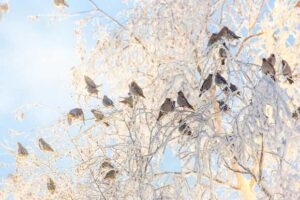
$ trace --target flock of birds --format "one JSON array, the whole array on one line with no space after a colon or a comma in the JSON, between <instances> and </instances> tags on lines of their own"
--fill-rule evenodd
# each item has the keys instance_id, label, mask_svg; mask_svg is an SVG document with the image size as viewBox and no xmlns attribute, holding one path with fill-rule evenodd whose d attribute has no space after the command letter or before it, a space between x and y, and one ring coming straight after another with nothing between
<instances>
[{"instance_id":1,"label":"flock of birds","mask_svg":"<svg viewBox=\"0 0 300 200\"><path fill-rule=\"evenodd\" d=\"M213 84L213 79L217 86L221 88L226 95L240 95L240 91L236 85L232 83L228 83L224 77L223 77L219 71L214 74L210 73L203 82L200 91L199 98L206 92L209 91ZM212 34L208 42L209 47L217 43L228 40L236 40L240 38L235 33L225 26L217 33ZM132 108L134 105L134 97L139 98L146 98L141 87L133 80L129 85L129 96L122 99L120 102ZM262 58L261 70L264 74L268 75L275 81L276 72L274 67L276 62L275 54L271 54L268 58ZM176 106L176 102L170 98L166 98L160 107L160 111L156 120L160 121L162 117L174 111ZM72 125L73 120L79 120L85 121L83 109L79 108L75 108L70 110L67 116L68 125ZM118 172L109 161L104 161L100 167L104 169L108 169L105 174L104 179L115 179ZM98 89L99 85L96 85L94 81L88 76L84 76L87 91L90 95L94 95L98 96ZM178 91L177 96L177 103L179 107L195 110L182 91ZM291 69L286 60L282 60L282 73L286 78L290 84L294 83ZM104 120L105 116L99 109L92 109L91 112L94 116L96 121L102 121L106 126L110 126L108 122ZM180 120L178 129L181 134L192 135L192 129L182 120ZM224 65L227 55L228 48L224 42L219 50L219 55L221 59L221 65ZM39 147L42 151L53 152L53 148L42 138L38 139ZM104 95L102 101L103 106L108 107L114 107L114 103L108 96ZM28 156L28 150L18 142L18 156ZM221 112L226 112L230 110L229 106L222 100L217 100ZM54 192L56 187L54 181L49 177L47 185L49 191ZM293 113L293 117L297 117L300 113L300 107ZM60 0L55 0L55 2L65 2Z\"/></svg>"}]
</instances>

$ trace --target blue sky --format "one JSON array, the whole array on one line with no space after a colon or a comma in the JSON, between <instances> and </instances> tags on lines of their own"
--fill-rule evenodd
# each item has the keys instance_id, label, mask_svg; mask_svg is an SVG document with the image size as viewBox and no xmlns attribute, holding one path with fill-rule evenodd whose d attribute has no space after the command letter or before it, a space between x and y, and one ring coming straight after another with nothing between
<instances>
[{"instance_id":1,"label":"blue sky","mask_svg":"<svg viewBox=\"0 0 300 200\"><path fill-rule=\"evenodd\" d=\"M34 21L29 20L28 16L39 15L58 15L64 12L71 13L93 9L87 0L66 0L70 7L63 11L53 7L53 0L37 0L15 1L11 0L9 3L9 11L0 22L0 132L0 139L1 145L5 140L11 147L16 147L16 141L23 141L26 145L26 139L18 136L13 138L9 135L9 130L25 131L50 124L58 118L64 110L68 111L71 107L76 105L75 100L72 96L71 76L70 69L78 64L79 60L75 48L76 43L74 34L75 24L75 20L81 17L74 17L57 20L53 20L47 17L43 17L38 20ZM113 16L117 16L118 12L129 7L120 0L95 0L96 3L104 10ZM1 166L1 163L13 163L13 160L0 148L0 178L6 175L11 169ZM14 113L20 106L25 106L25 119L21 122L16 120ZM34 109L33 104L38 104L42 106ZM0 0L0 4L5 1Z\"/></svg>"}]
</instances>

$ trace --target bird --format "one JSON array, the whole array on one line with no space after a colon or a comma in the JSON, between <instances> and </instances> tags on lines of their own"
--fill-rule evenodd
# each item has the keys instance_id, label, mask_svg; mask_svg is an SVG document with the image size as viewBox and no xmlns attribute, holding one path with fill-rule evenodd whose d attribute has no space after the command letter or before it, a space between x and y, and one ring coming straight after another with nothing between
<instances>
[{"instance_id":1,"label":"bird","mask_svg":"<svg viewBox=\"0 0 300 200\"><path fill-rule=\"evenodd\" d=\"M223 37L229 40L240 39L241 37L237 35L231 30L226 26L225 26L220 30L219 35L219 37Z\"/></svg>"},{"instance_id":2,"label":"bird","mask_svg":"<svg viewBox=\"0 0 300 200\"><path fill-rule=\"evenodd\" d=\"M105 175L104 179L107 180L112 180L116 179L116 175L118 174L118 170L112 169L108 171Z\"/></svg>"},{"instance_id":3,"label":"bird","mask_svg":"<svg viewBox=\"0 0 300 200\"><path fill-rule=\"evenodd\" d=\"M53 152L54 151L50 145L42 138L41 138L37 141L39 141L39 148L44 151L49 151Z\"/></svg>"},{"instance_id":4,"label":"bird","mask_svg":"<svg viewBox=\"0 0 300 200\"><path fill-rule=\"evenodd\" d=\"M186 122L183 122L183 120L179 120L178 124L179 123L180 124L178 128L178 131L183 134L190 135L188 136L192 135L192 132L190 126L188 126Z\"/></svg>"},{"instance_id":5,"label":"bird","mask_svg":"<svg viewBox=\"0 0 300 200\"><path fill-rule=\"evenodd\" d=\"M54 193L56 189L56 187L54 181L50 178L48 178L47 187L48 191L51 191L49 192Z\"/></svg>"},{"instance_id":6,"label":"bird","mask_svg":"<svg viewBox=\"0 0 300 200\"><path fill-rule=\"evenodd\" d=\"M225 49L226 48L221 47L219 50L219 55L221 59L221 65L225 65L225 61L227 57L227 53Z\"/></svg>"},{"instance_id":7,"label":"bird","mask_svg":"<svg viewBox=\"0 0 300 200\"><path fill-rule=\"evenodd\" d=\"M227 113L230 109L228 105L222 100L219 100L217 101L219 105L219 109L224 112Z\"/></svg>"},{"instance_id":8,"label":"bird","mask_svg":"<svg viewBox=\"0 0 300 200\"><path fill-rule=\"evenodd\" d=\"M97 88L98 87L95 83L90 77L86 76L84 76L85 81L86 85L86 87L87 91L91 94L95 94L98 95L98 91L99 92Z\"/></svg>"},{"instance_id":9,"label":"bird","mask_svg":"<svg viewBox=\"0 0 300 200\"><path fill-rule=\"evenodd\" d=\"M17 143L18 147L18 155L20 156L24 156L22 157L28 156L28 152L26 148L24 147L23 146L20 142Z\"/></svg>"},{"instance_id":10,"label":"bird","mask_svg":"<svg viewBox=\"0 0 300 200\"><path fill-rule=\"evenodd\" d=\"M263 73L267 75L268 73L275 82L275 70L273 66L270 62L266 61L268 60L264 58L262 60L262 64L261 69Z\"/></svg>"},{"instance_id":11,"label":"bird","mask_svg":"<svg viewBox=\"0 0 300 200\"><path fill-rule=\"evenodd\" d=\"M80 108L75 108L71 110L70 110L67 116L68 124L71 125L73 120L73 119L77 119L81 118L83 122L85 121L84 116L83 110Z\"/></svg>"},{"instance_id":12,"label":"bird","mask_svg":"<svg viewBox=\"0 0 300 200\"><path fill-rule=\"evenodd\" d=\"M208 47L220 40L219 34L215 33L213 33L210 37L207 45Z\"/></svg>"},{"instance_id":13,"label":"bird","mask_svg":"<svg viewBox=\"0 0 300 200\"><path fill-rule=\"evenodd\" d=\"M114 105L112 100L105 95L104 94L102 102L105 107L113 107Z\"/></svg>"},{"instance_id":14,"label":"bird","mask_svg":"<svg viewBox=\"0 0 300 200\"><path fill-rule=\"evenodd\" d=\"M159 115L157 119L157 121L159 121L161 117L170 112L173 112L175 109L175 101L173 101L169 98L166 98L163 104L161 105Z\"/></svg>"},{"instance_id":15,"label":"bird","mask_svg":"<svg viewBox=\"0 0 300 200\"><path fill-rule=\"evenodd\" d=\"M92 114L94 115L96 123L97 122L102 121L105 117L103 113L99 110L93 109L91 109ZM105 121L102 122L107 126L109 126L109 123Z\"/></svg>"},{"instance_id":16,"label":"bird","mask_svg":"<svg viewBox=\"0 0 300 200\"><path fill-rule=\"evenodd\" d=\"M131 108L133 108L133 98L130 94L128 97L124 97L123 100L119 101L122 103L129 106Z\"/></svg>"},{"instance_id":17,"label":"bird","mask_svg":"<svg viewBox=\"0 0 300 200\"><path fill-rule=\"evenodd\" d=\"M218 87L223 87L227 85L228 85L228 84L225 78L221 75L219 74L221 73L216 73L215 80L216 85L220 86Z\"/></svg>"},{"instance_id":18,"label":"bird","mask_svg":"<svg viewBox=\"0 0 300 200\"><path fill-rule=\"evenodd\" d=\"M238 95L240 95L240 91L238 90L237 86L232 83L231 82L228 88L228 86L223 89L223 91L224 91L227 96L230 88L231 93L235 94L236 93Z\"/></svg>"},{"instance_id":19,"label":"bird","mask_svg":"<svg viewBox=\"0 0 300 200\"><path fill-rule=\"evenodd\" d=\"M273 67L274 68L276 61L276 59L275 54L272 53L267 59L267 60Z\"/></svg>"},{"instance_id":20,"label":"bird","mask_svg":"<svg viewBox=\"0 0 300 200\"><path fill-rule=\"evenodd\" d=\"M96 120L96 121L100 121L104 118L104 114L99 110L93 109L91 109L91 111L93 114Z\"/></svg>"},{"instance_id":21,"label":"bird","mask_svg":"<svg viewBox=\"0 0 300 200\"><path fill-rule=\"evenodd\" d=\"M290 84L294 83L294 81L292 79L292 72L290 67L288 63L286 62L288 61L282 60L282 70L283 74L287 79Z\"/></svg>"},{"instance_id":22,"label":"bird","mask_svg":"<svg viewBox=\"0 0 300 200\"><path fill-rule=\"evenodd\" d=\"M200 89L200 92L199 97L201 97L203 93L210 89L212 85L212 78L213 74L209 74L208 76L204 81Z\"/></svg>"},{"instance_id":23,"label":"bird","mask_svg":"<svg viewBox=\"0 0 300 200\"><path fill-rule=\"evenodd\" d=\"M177 103L180 107L184 107L189 108L193 110L194 110L193 106L189 103L184 94L181 90L180 92L179 90L177 98Z\"/></svg>"},{"instance_id":24,"label":"bird","mask_svg":"<svg viewBox=\"0 0 300 200\"><path fill-rule=\"evenodd\" d=\"M69 5L64 1L66 0L54 0L54 4L58 7L69 7Z\"/></svg>"},{"instance_id":25,"label":"bird","mask_svg":"<svg viewBox=\"0 0 300 200\"><path fill-rule=\"evenodd\" d=\"M130 94L131 94L135 96L139 96L145 98L144 93L143 95L143 91L139 85L134 81L132 81L129 86L129 90Z\"/></svg>"}]
</instances>

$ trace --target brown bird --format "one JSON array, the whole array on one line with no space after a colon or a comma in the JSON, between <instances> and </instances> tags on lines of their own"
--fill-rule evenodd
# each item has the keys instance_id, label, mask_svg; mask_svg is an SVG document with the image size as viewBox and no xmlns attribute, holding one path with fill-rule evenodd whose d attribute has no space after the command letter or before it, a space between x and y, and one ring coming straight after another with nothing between
<instances>
[{"instance_id":1,"label":"brown bird","mask_svg":"<svg viewBox=\"0 0 300 200\"><path fill-rule=\"evenodd\" d=\"M170 98L166 98L163 104L161 105L159 115L157 119L157 121L159 121L161 117L165 115L170 112L173 112L175 109L175 101L172 101Z\"/></svg>"},{"instance_id":2,"label":"brown bird","mask_svg":"<svg viewBox=\"0 0 300 200\"><path fill-rule=\"evenodd\" d=\"M232 40L242 38L238 36L231 30L226 26L225 26L220 30L219 35L221 37L223 37L229 40Z\"/></svg>"},{"instance_id":3,"label":"brown bird","mask_svg":"<svg viewBox=\"0 0 300 200\"><path fill-rule=\"evenodd\" d=\"M179 106L180 107L184 107L189 108L193 110L194 110L193 106L189 103L184 94L181 90L180 92L179 90L177 98L177 103Z\"/></svg>"},{"instance_id":4,"label":"brown bird","mask_svg":"<svg viewBox=\"0 0 300 200\"><path fill-rule=\"evenodd\" d=\"M210 36L207 46L208 46L208 47L215 43L221 39L219 35L220 34L214 33Z\"/></svg>"},{"instance_id":5,"label":"brown bird","mask_svg":"<svg viewBox=\"0 0 300 200\"><path fill-rule=\"evenodd\" d=\"M275 73L276 73L274 68L272 64L267 61L267 59L263 58L262 60L262 64L261 69L263 73L267 75L268 73L275 82Z\"/></svg>"},{"instance_id":6,"label":"brown bird","mask_svg":"<svg viewBox=\"0 0 300 200\"><path fill-rule=\"evenodd\" d=\"M115 180L116 178L117 173L118 175L118 170L112 169L113 170L109 170L106 174L104 178L106 180Z\"/></svg>"},{"instance_id":7,"label":"brown bird","mask_svg":"<svg viewBox=\"0 0 300 200\"><path fill-rule=\"evenodd\" d=\"M122 103L129 106L131 108L133 108L133 97L131 95L128 97L124 97L123 100L119 101Z\"/></svg>"},{"instance_id":8,"label":"brown bird","mask_svg":"<svg viewBox=\"0 0 300 200\"><path fill-rule=\"evenodd\" d=\"M56 189L56 187L54 181L50 178L48 178L47 187L48 191L51 191L49 192L54 193Z\"/></svg>"},{"instance_id":9,"label":"brown bird","mask_svg":"<svg viewBox=\"0 0 300 200\"><path fill-rule=\"evenodd\" d=\"M84 123L85 119L84 117L83 110L80 108L75 108L71 110L70 110L67 117L68 123L70 126L72 123L73 119L81 119Z\"/></svg>"},{"instance_id":10,"label":"brown bird","mask_svg":"<svg viewBox=\"0 0 300 200\"><path fill-rule=\"evenodd\" d=\"M84 76L85 81L86 85L86 88L89 93L92 94L98 95L98 91L99 92L97 88L99 87L95 84L95 83L90 77L86 76Z\"/></svg>"},{"instance_id":11,"label":"brown bird","mask_svg":"<svg viewBox=\"0 0 300 200\"><path fill-rule=\"evenodd\" d=\"M294 81L292 79L292 72L290 67L288 63L286 62L288 61L282 60L282 70L283 74L287 79L290 84L294 83Z\"/></svg>"},{"instance_id":12,"label":"brown bird","mask_svg":"<svg viewBox=\"0 0 300 200\"><path fill-rule=\"evenodd\" d=\"M212 85L212 76L214 75L210 74L208 76L204 81L200 89L200 92L199 97L201 97L203 93L204 93L210 89Z\"/></svg>"},{"instance_id":13,"label":"brown bird","mask_svg":"<svg viewBox=\"0 0 300 200\"><path fill-rule=\"evenodd\" d=\"M137 96L141 96L141 97L145 98L144 93L143 95L143 91L139 85L134 81L132 81L129 86L129 91L131 95Z\"/></svg>"},{"instance_id":14,"label":"brown bird","mask_svg":"<svg viewBox=\"0 0 300 200\"><path fill-rule=\"evenodd\" d=\"M275 54L272 53L267 59L267 60L273 67L274 68L276 63L276 59Z\"/></svg>"},{"instance_id":15,"label":"brown bird","mask_svg":"<svg viewBox=\"0 0 300 200\"><path fill-rule=\"evenodd\" d=\"M22 146L23 145L19 142L17 143L18 147L18 155L20 156L24 156L22 157L28 156L28 152L26 148Z\"/></svg>"},{"instance_id":16,"label":"brown bird","mask_svg":"<svg viewBox=\"0 0 300 200\"><path fill-rule=\"evenodd\" d=\"M65 0L54 0L54 4L58 7L69 7L67 3L66 4Z\"/></svg>"},{"instance_id":17,"label":"brown bird","mask_svg":"<svg viewBox=\"0 0 300 200\"><path fill-rule=\"evenodd\" d=\"M178 128L178 131L183 134L185 134L191 136L192 134L192 132L190 126L186 125L188 124L182 120L181 119L178 123L180 124Z\"/></svg>"},{"instance_id":18,"label":"brown bird","mask_svg":"<svg viewBox=\"0 0 300 200\"><path fill-rule=\"evenodd\" d=\"M105 121L102 120L106 117L104 115L100 110L92 109L91 111L93 114L95 118L95 120L96 122L103 121L103 123L107 126L109 126L109 123Z\"/></svg>"},{"instance_id":19,"label":"brown bird","mask_svg":"<svg viewBox=\"0 0 300 200\"><path fill-rule=\"evenodd\" d=\"M44 151L49 151L53 152L54 151L50 145L42 138L41 138L37 141L39 141L39 148Z\"/></svg>"}]
</instances>

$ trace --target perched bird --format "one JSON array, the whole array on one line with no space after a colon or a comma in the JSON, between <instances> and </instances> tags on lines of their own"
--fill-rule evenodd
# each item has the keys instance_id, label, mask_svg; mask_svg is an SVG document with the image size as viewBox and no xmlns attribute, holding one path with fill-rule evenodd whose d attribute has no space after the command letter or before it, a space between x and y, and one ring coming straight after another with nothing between
<instances>
[{"instance_id":1,"label":"perched bird","mask_svg":"<svg viewBox=\"0 0 300 200\"><path fill-rule=\"evenodd\" d=\"M191 136L192 134L192 132L190 126L188 126L186 122L183 122L183 120L180 120L178 123L180 124L178 128L178 131L183 134L185 134Z\"/></svg>"},{"instance_id":2,"label":"perched bird","mask_svg":"<svg viewBox=\"0 0 300 200\"><path fill-rule=\"evenodd\" d=\"M132 81L129 86L129 91L131 95L137 96L141 96L141 97L145 98L144 93L143 95L143 91L139 85L134 81Z\"/></svg>"},{"instance_id":3,"label":"perched bird","mask_svg":"<svg viewBox=\"0 0 300 200\"><path fill-rule=\"evenodd\" d=\"M180 107L184 107L189 108L193 110L194 110L193 106L190 104L184 95L185 94L181 91L179 91L178 94L177 99L177 103Z\"/></svg>"},{"instance_id":4,"label":"perched bird","mask_svg":"<svg viewBox=\"0 0 300 200\"><path fill-rule=\"evenodd\" d=\"M85 81L86 85L86 87L87 91L91 94L95 94L98 95L98 91L97 87L98 87L95 83L90 77L86 76L84 76Z\"/></svg>"},{"instance_id":5,"label":"perched bird","mask_svg":"<svg viewBox=\"0 0 300 200\"><path fill-rule=\"evenodd\" d=\"M173 101L169 98L166 98L163 104L161 105L159 115L157 119L157 121L159 121L161 117L170 112L173 112L175 109L175 101Z\"/></svg>"},{"instance_id":6,"label":"perched bird","mask_svg":"<svg viewBox=\"0 0 300 200\"><path fill-rule=\"evenodd\" d=\"M220 40L220 38L219 34L215 33L213 33L210 37L207 45L208 47Z\"/></svg>"},{"instance_id":7,"label":"perched bird","mask_svg":"<svg viewBox=\"0 0 300 200\"><path fill-rule=\"evenodd\" d=\"M222 111L226 113L229 111L230 111L230 109L228 105L222 100L219 100L217 101L219 105L219 109Z\"/></svg>"},{"instance_id":8,"label":"perched bird","mask_svg":"<svg viewBox=\"0 0 300 200\"><path fill-rule=\"evenodd\" d=\"M273 67L274 68L276 61L276 59L275 54L271 54L267 59L267 60Z\"/></svg>"},{"instance_id":9,"label":"perched bird","mask_svg":"<svg viewBox=\"0 0 300 200\"><path fill-rule=\"evenodd\" d=\"M219 74L221 73L216 73L215 80L216 85L220 86L218 87L223 87L227 85L227 82L225 78L221 75Z\"/></svg>"},{"instance_id":10,"label":"perched bird","mask_svg":"<svg viewBox=\"0 0 300 200\"><path fill-rule=\"evenodd\" d=\"M300 107L298 107L292 114L292 118L293 118L297 120L299 116L300 112Z\"/></svg>"},{"instance_id":11,"label":"perched bird","mask_svg":"<svg viewBox=\"0 0 300 200\"><path fill-rule=\"evenodd\" d=\"M18 147L18 155L21 156L28 156L28 152L26 148L22 146L23 145L19 142L17 143Z\"/></svg>"},{"instance_id":12,"label":"perched bird","mask_svg":"<svg viewBox=\"0 0 300 200\"><path fill-rule=\"evenodd\" d=\"M53 152L54 151L50 145L42 138L41 138L37 141L39 141L39 148L44 151L49 151Z\"/></svg>"},{"instance_id":13,"label":"perched bird","mask_svg":"<svg viewBox=\"0 0 300 200\"><path fill-rule=\"evenodd\" d=\"M102 102L105 107L113 107L114 105L112 100L105 95L104 94Z\"/></svg>"},{"instance_id":14,"label":"perched bird","mask_svg":"<svg viewBox=\"0 0 300 200\"><path fill-rule=\"evenodd\" d=\"M118 175L118 170L112 169L113 170L109 170L106 174L104 178L104 179L109 180L115 180L116 178L117 173Z\"/></svg>"},{"instance_id":15,"label":"perched bird","mask_svg":"<svg viewBox=\"0 0 300 200\"><path fill-rule=\"evenodd\" d=\"M83 110L80 108L75 108L71 110L70 110L67 117L68 123L70 126L72 123L73 119L79 119L81 118L83 122L85 121L84 116Z\"/></svg>"},{"instance_id":16,"label":"perched bird","mask_svg":"<svg viewBox=\"0 0 300 200\"><path fill-rule=\"evenodd\" d=\"M275 70L272 64L267 61L267 59L263 58L262 60L262 64L261 69L263 73L267 75L268 73L275 82Z\"/></svg>"},{"instance_id":17,"label":"perched bird","mask_svg":"<svg viewBox=\"0 0 300 200\"><path fill-rule=\"evenodd\" d=\"M221 59L221 65L225 65L225 61L227 57L227 53L225 49L226 48L221 47L219 50L219 55Z\"/></svg>"},{"instance_id":18,"label":"perched bird","mask_svg":"<svg viewBox=\"0 0 300 200\"><path fill-rule=\"evenodd\" d=\"M69 7L67 3L66 4L65 0L54 0L54 4L58 7Z\"/></svg>"},{"instance_id":19,"label":"perched bird","mask_svg":"<svg viewBox=\"0 0 300 200\"><path fill-rule=\"evenodd\" d=\"M123 100L119 101L122 103L129 106L131 108L133 108L133 97L131 95L128 97L124 97Z\"/></svg>"},{"instance_id":20,"label":"perched bird","mask_svg":"<svg viewBox=\"0 0 300 200\"><path fill-rule=\"evenodd\" d=\"M223 89L223 90L227 96L228 93L230 88L230 92L234 94L240 95L240 91L238 90L237 86L232 83L231 82L228 88L228 86Z\"/></svg>"},{"instance_id":21,"label":"perched bird","mask_svg":"<svg viewBox=\"0 0 300 200\"><path fill-rule=\"evenodd\" d=\"M220 30L219 35L221 37L223 37L229 40L232 40L242 38L238 36L231 30L226 26L225 26Z\"/></svg>"},{"instance_id":22,"label":"perched bird","mask_svg":"<svg viewBox=\"0 0 300 200\"><path fill-rule=\"evenodd\" d=\"M288 63L286 62L288 61L282 60L282 70L283 74L287 79L290 84L294 83L294 81L292 79L292 72L290 67Z\"/></svg>"},{"instance_id":23,"label":"perched bird","mask_svg":"<svg viewBox=\"0 0 300 200\"><path fill-rule=\"evenodd\" d=\"M101 168L114 168L112 164L110 162L106 161L104 161L103 163L102 161Z\"/></svg>"},{"instance_id":24,"label":"perched bird","mask_svg":"<svg viewBox=\"0 0 300 200\"><path fill-rule=\"evenodd\" d=\"M54 193L56 189L56 187L54 181L50 178L48 178L47 187L48 191L51 191L49 192Z\"/></svg>"},{"instance_id":25,"label":"perched bird","mask_svg":"<svg viewBox=\"0 0 300 200\"><path fill-rule=\"evenodd\" d=\"M100 110L92 109L91 111L93 114L96 120L97 121L101 121L104 117L104 115Z\"/></svg>"},{"instance_id":26,"label":"perched bird","mask_svg":"<svg viewBox=\"0 0 300 200\"><path fill-rule=\"evenodd\" d=\"M199 96L200 98L202 94L210 89L212 85L212 76L214 75L210 74L208 76L204 81L200 89L200 93Z\"/></svg>"},{"instance_id":27,"label":"perched bird","mask_svg":"<svg viewBox=\"0 0 300 200\"><path fill-rule=\"evenodd\" d=\"M91 111L93 114L95 118L96 123L97 122L101 121L105 118L104 114L99 110L93 109ZM104 121L103 122L106 126L110 126L108 122Z\"/></svg>"}]
</instances>

